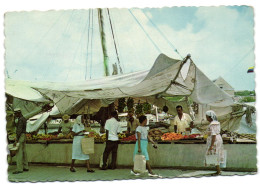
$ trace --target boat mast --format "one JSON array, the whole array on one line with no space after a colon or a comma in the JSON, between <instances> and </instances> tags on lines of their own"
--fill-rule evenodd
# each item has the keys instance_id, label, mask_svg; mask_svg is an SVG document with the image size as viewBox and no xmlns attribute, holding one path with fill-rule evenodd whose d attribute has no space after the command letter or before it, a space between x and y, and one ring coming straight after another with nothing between
<instances>
[{"instance_id":1,"label":"boat mast","mask_svg":"<svg viewBox=\"0 0 260 184\"><path fill-rule=\"evenodd\" d=\"M109 58L108 57L107 53L106 42L104 28L104 24L102 10L101 8L98 8L98 12L99 28L100 32L101 44L103 52L103 58L104 68L104 72L105 76L109 76L108 61Z\"/></svg>"}]
</instances>

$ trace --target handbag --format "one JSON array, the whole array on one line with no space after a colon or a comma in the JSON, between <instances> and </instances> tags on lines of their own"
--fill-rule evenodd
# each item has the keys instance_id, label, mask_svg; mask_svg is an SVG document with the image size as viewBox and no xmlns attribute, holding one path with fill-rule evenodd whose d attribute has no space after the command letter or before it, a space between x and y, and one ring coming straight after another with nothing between
<instances>
[{"instance_id":1,"label":"handbag","mask_svg":"<svg viewBox=\"0 0 260 184\"><path fill-rule=\"evenodd\" d=\"M142 173L146 172L146 161L145 156L140 154L136 154L134 160L134 172L138 173Z\"/></svg>"},{"instance_id":2,"label":"handbag","mask_svg":"<svg viewBox=\"0 0 260 184\"><path fill-rule=\"evenodd\" d=\"M221 163L220 164L220 168L226 168L227 154L227 150L223 150L223 159Z\"/></svg>"},{"instance_id":3,"label":"handbag","mask_svg":"<svg viewBox=\"0 0 260 184\"><path fill-rule=\"evenodd\" d=\"M210 152L210 154L207 154L205 160L206 158L206 164L209 165L217 165L218 163L218 155L213 153L214 152Z\"/></svg>"},{"instance_id":4,"label":"handbag","mask_svg":"<svg viewBox=\"0 0 260 184\"><path fill-rule=\"evenodd\" d=\"M10 156L13 157L15 156L19 148L19 143L16 143L15 147L14 144L8 144L8 148L10 152Z\"/></svg>"},{"instance_id":5,"label":"handbag","mask_svg":"<svg viewBox=\"0 0 260 184\"><path fill-rule=\"evenodd\" d=\"M94 137L89 137L91 138L82 138L81 141L81 145L83 154L93 154L94 152Z\"/></svg>"}]
</instances>

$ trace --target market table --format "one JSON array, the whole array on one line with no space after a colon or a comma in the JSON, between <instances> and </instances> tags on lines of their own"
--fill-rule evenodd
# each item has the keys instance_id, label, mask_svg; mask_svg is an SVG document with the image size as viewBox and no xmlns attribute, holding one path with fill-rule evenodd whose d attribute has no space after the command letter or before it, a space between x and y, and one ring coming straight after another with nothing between
<instances>
[{"instance_id":1,"label":"market table","mask_svg":"<svg viewBox=\"0 0 260 184\"><path fill-rule=\"evenodd\" d=\"M148 145L148 149L150 160L152 167L165 168L204 168L204 156L206 147L205 140L178 140L176 141L164 141L158 142L158 149L154 149L150 143ZM62 140L49 140L27 141L27 151L29 163L34 163L62 165L67 165L71 163L72 147L72 139L64 139ZM245 171L257 171L256 148L256 141L250 142L232 143L225 142L224 147L227 151L227 169ZM120 167L131 167L133 164L133 154L135 143L133 142L120 142L118 149L117 165ZM98 166L100 162L100 158L103 153L106 144L102 142L95 142L95 154L90 154L90 163L96 166ZM85 161L76 161L76 164L83 165Z\"/></svg>"}]
</instances>

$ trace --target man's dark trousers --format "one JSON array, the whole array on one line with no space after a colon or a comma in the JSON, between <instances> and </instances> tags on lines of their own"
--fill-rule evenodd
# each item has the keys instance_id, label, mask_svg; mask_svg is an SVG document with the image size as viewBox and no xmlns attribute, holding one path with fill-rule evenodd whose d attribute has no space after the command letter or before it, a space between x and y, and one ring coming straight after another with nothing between
<instances>
[{"instance_id":1,"label":"man's dark trousers","mask_svg":"<svg viewBox=\"0 0 260 184\"><path fill-rule=\"evenodd\" d=\"M116 167L117 153L118 145L119 141L111 141L109 139L106 143L106 145L103 155L103 167L106 167L107 166L106 162L107 164L107 160L110 153L112 150L112 161L111 165L112 169L115 169Z\"/></svg>"}]
</instances>

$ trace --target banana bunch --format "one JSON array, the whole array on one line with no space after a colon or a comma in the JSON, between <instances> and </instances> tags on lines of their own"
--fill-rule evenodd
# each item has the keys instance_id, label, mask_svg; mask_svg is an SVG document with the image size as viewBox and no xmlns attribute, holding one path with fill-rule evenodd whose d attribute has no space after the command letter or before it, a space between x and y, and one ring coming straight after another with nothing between
<instances>
[{"instance_id":1,"label":"banana bunch","mask_svg":"<svg viewBox=\"0 0 260 184\"><path fill-rule=\"evenodd\" d=\"M122 139L126 137L126 134L124 133L119 133L118 136L119 139Z\"/></svg>"}]
</instances>

